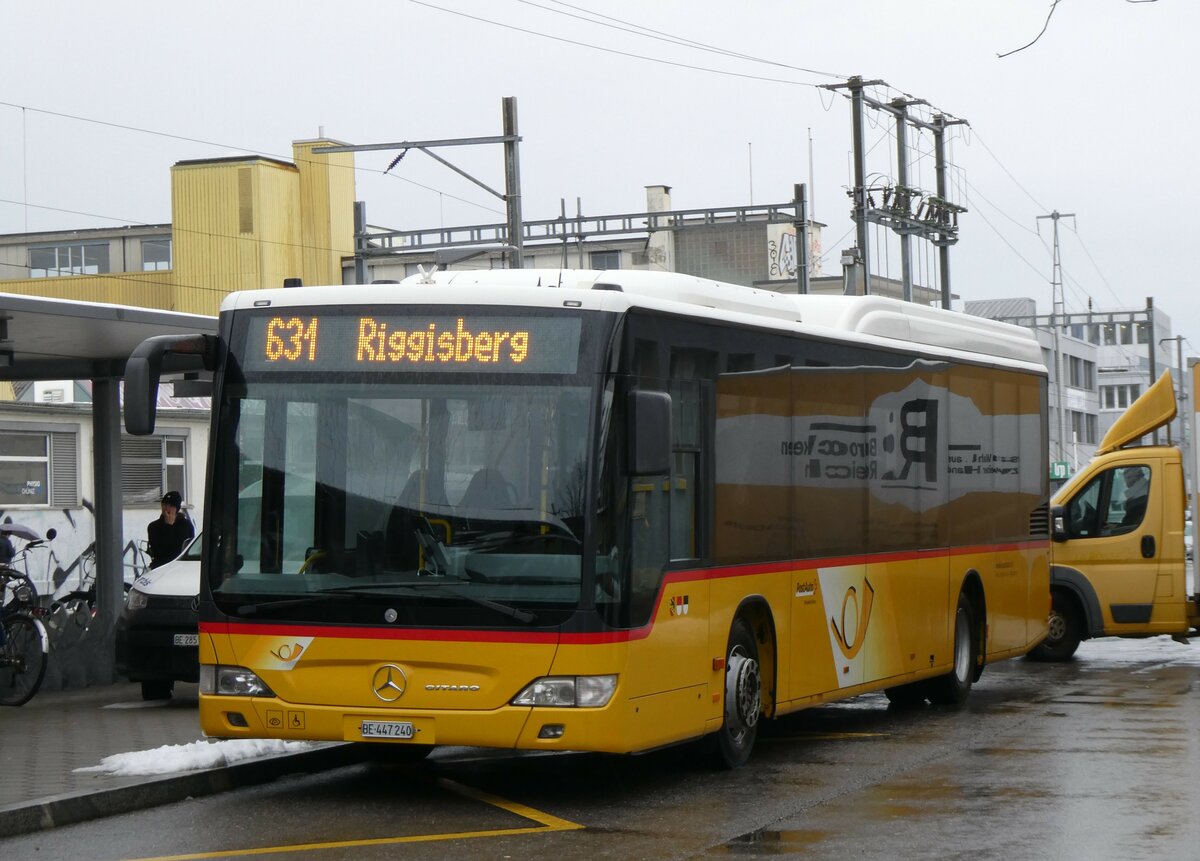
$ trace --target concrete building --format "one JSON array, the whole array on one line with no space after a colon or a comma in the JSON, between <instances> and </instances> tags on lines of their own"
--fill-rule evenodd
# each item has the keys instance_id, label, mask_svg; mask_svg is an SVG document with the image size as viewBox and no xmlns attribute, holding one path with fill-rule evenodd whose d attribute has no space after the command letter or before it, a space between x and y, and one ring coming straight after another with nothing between
<instances>
[{"instance_id":1,"label":"concrete building","mask_svg":"<svg viewBox=\"0 0 1200 861\"><path fill-rule=\"evenodd\" d=\"M685 210L673 210L669 186L657 185L646 187L646 211L595 216L580 215L524 223L523 256L525 268L623 269L681 272L721 281L776 290L796 288L800 260L794 204L783 204ZM400 279L418 273L422 267L478 270L507 267L507 225L496 223L404 231L373 229L359 248L366 264L367 281ZM821 274L821 224L813 222L809 230L809 274L814 277ZM354 283L354 260L347 260L342 283Z\"/></svg>"}]
</instances>

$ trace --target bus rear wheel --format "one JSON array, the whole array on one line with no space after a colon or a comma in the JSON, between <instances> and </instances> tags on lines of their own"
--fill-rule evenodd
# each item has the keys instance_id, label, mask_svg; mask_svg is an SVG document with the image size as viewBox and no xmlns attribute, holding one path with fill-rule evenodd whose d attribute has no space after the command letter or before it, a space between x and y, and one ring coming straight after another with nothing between
<instances>
[{"instance_id":1,"label":"bus rear wheel","mask_svg":"<svg viewBox=\"0 0 1200 861\"><path fill-rule=\"evenodd\" d=\"M744 619L738 617L732 625L728 642L725 672L723 725L710 741L713 762L719 767L730 769L741 766L749 759L756 736L762 700L762 684L757 643L751 629Z\"/></svg>"},{"instance_id":2,"label":"bus rear wheel","mask_svg":"<svg viewBox=\"0 0 1200 861\"><path fill-rule=\"evenodd\" d=\"M951 672L930 680L927 684L926 694L931 703L945 705L958 705L966 700L973 684L978 647L975 632L976 623L972 602L965 592L960 594L956 610L953 647L954 664Z\"/></svg>"}]
</instances>

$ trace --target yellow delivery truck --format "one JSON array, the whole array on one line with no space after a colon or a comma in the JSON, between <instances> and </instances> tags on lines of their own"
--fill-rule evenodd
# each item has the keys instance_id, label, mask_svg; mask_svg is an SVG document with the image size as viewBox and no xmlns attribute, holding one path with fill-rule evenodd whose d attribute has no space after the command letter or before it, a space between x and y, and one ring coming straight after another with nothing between
<instances>
[{"instance_id":1,"label":"yellow delivery truck","mask_svg":"<svg viewBox=\"0 0 1200 861\"><path fill-rule=\"evenodd\" d=\"M1142 438L1171 421L1177 415L1174 391L1168 371L1136 401L1106 434L1094 459L1053 496L1051 511L1053 547L1051 573L1051 612L1048 637L1031 655L1046 660L1067 660L1084 639L1105 636L1143 637L1169 634L1181 640L1200 631L1200 595L1188 593L1184 532L1188 507L1181 450L1171 445L1137 445Z\"/></svg>"}]
</instances>

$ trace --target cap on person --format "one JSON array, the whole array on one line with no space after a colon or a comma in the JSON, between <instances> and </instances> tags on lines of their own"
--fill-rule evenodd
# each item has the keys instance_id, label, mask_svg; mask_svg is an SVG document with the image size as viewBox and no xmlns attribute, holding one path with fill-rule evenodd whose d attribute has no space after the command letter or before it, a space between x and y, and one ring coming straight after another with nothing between
<instances>
[{"instance_id":1,"label":"cap on person","mask_svg":"<svg viewBox=\"0 0 1200 861\"><path fill-rule=\"evenodd\" d=\"M177 491L168 491L161 500L162 504L170 505L178 509L182 507L182 499L181 494Z\"/></svg>"}]
</instances>

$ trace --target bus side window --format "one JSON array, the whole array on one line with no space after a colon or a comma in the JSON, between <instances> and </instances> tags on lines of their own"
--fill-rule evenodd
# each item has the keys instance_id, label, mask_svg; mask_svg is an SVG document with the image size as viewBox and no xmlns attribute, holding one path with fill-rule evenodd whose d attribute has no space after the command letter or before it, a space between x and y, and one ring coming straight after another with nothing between
<instances>
[{"instance_id":1,"label":"bus side window","mask_svg":"<svg viewBox=\"0 0 1200 861\"><path fill-rule=\"evenodd\" d=\"M698 466L700 455L700 385L697 381L677 380L671 384L673 414L672 423L673 474L670 481L670 559L676 560L697 558L700 554L697 544L697 504Z\"/></svg>"}]
</instances>

